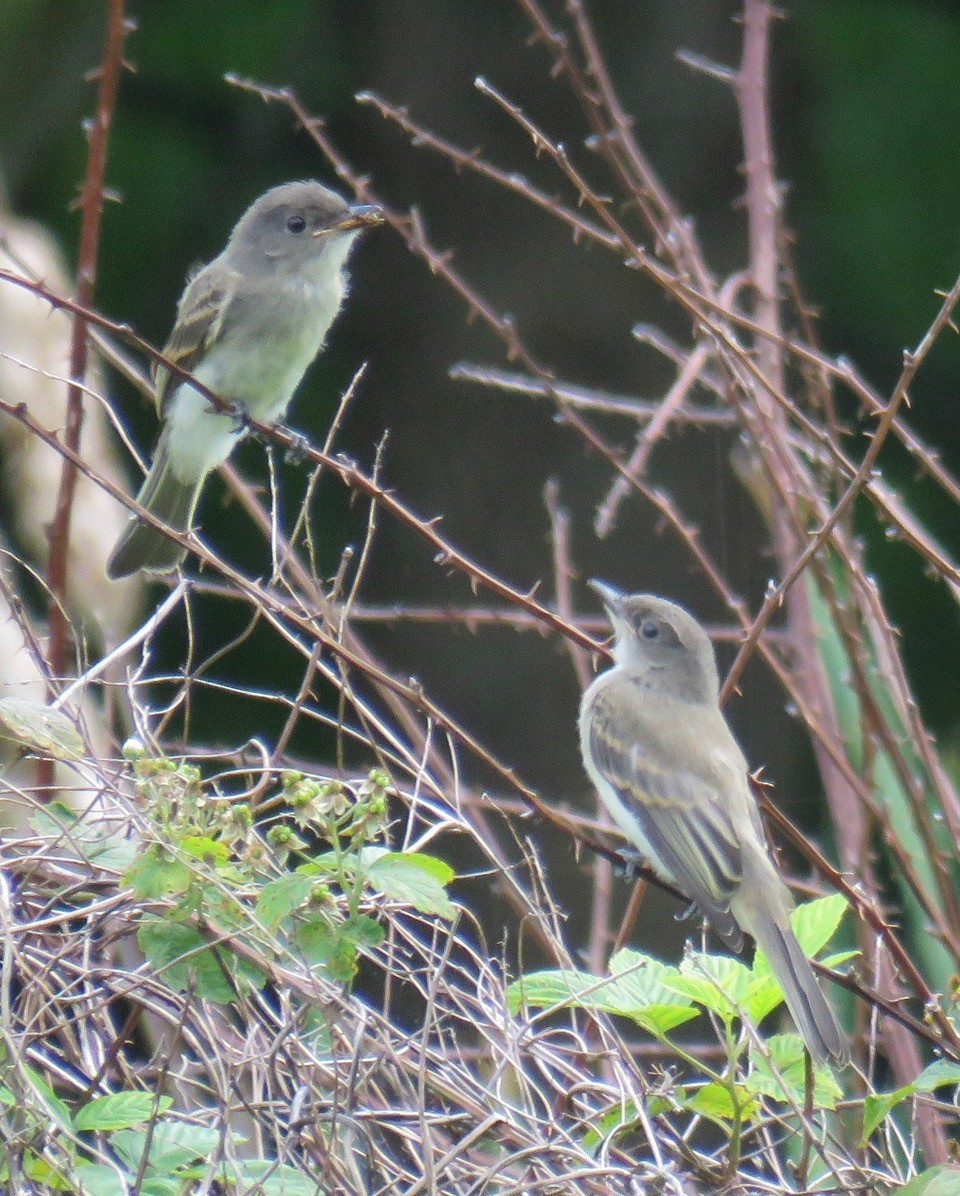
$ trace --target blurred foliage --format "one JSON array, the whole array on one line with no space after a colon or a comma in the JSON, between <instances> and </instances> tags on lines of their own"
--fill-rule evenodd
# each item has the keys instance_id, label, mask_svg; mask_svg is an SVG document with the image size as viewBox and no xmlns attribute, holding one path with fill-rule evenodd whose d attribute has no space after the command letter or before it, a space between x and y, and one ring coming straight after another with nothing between
<instances>
[{"instance_id":1,"label":"blurred foliage","mask_svg":"<svg viewBox=\"0 0 960 1196\"><path fill-rule=\"evenodd\" d=\"M948 149L949 131L960 125L960 96L955 85L960 69L960 15L955 5L879 0L816 0L797 9L798 48L812 89L800 122L811 169L809 176L800 180L812 244L804 247L803 256L816 251L816 298L834 329L891 358L899 345L914 342L926 328L935 308L932 287L949 285L960 261L960 226L956 201L960 190L960 159ZM952 373L960 366L960 352L950 352Z\"/></svg>"}]
</instances>

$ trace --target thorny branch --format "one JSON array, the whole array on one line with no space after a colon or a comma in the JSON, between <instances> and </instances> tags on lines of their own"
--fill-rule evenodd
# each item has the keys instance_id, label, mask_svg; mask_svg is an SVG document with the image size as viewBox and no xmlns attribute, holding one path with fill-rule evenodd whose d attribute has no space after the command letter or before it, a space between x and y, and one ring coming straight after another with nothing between
<instances>
[{"instance_id":1,"label":"thorny branch","mask_svg":"<svg viewBox=\"0 0 960 1196\"><path fill-rule=\"evenodd\" d=\"M400 680L373 662L360 646L348 647L327 629L324 616L270 587L245 577L214 554L192 534L185 541L200 559L215 569L234 592L242 595L315 667L312 645L318 643L344 666L359 673L387 691L402 697L484 764L540 818L601 859L622 867L624 858L584 828L583 824L549 805L507 765L497 760L479 740L442 710L424 692L416 679ZM356 467L300 444L297 436L280 425L267 425L251 419L250 428L259 436L285 450L295 446L305 457L326 466L347 484L378 499L383 495L380 486ZM39 425L27 411L0 401L0 410L24 424L28 429L115 497L140 513L138 505L62 443L58 436ZM810 859L824 866L825 873L833 880L837 874L795 828L791 828L791 838ZM889 1014L892 1006L862 985L838 976L837 980ZM683 901L683 895L647 869L630 861L630 868ZM399 500L392 499L391 512L404 511L404 518L432 540L435 535L431 527L406 512ZM593 642L570 625L568 637L574 646L583 639L594 647ZM861 899L854 888L844 885L844 891L860 909ZM952 1056L953 1049L924 1029L923 1033ZM444 797L443 787L431 782L437 797ZM524 595L513 591L516 604L528 601ZM454 551L449 559L458 564L465 559ZM874 921L874 910L863 907L864 914ZM925 984L918 991L921 996L930 997ZM891 928L885 925L884 934L892 938ZM386 726L379 726L380 734L388 734ZM340 674L334 673L328 678L336 682ZM894 1016L913 1024L894 1010ZM553 620L560 619L547 610Z\"/></svg>"},{"instance_id":2,"label":"thorny branch","mask_svg":"<svg viewBox=\"0 0 960 1196\"><path fill-rule=\"evenodd\" d=\"M690 234L667 236L651 205L644 208L659 246L671 245L697 280L700 290L653 262L627 235L607 204L588 187L567 154L508 101L481 82L477 84L527 130L536 149L550 155L581 203L592 209L605 244L613 234L630 262L656 279L713 338L713 354L703 353L705 366L711 356L727 373L728 396L746 422L763 463L765 487L772 493L767 505L781 522L783 593L829 544L848 565L856 593L863 596L871 613L874 590L847 537L843 519L859 494L865 495L901 538L912 544L948 582L957 584L957 568L916 524L894 508L873 470L886 433L892 431L905 444L917 443L897 417L906 386L889 403L877 399L846 362L826 360L820 351L785 337L779 323L775 255L779 239L779 193L773 176L766 108L766 65L769 7L753 5L747 14L743 65L736 78L744 116L748 193L759 307L751 320L718 296ZM551 376L525 349L513 322L500 316L454 272L449 256L429 247L418 214L389 213L389 218L414 252L463 297L471 314L484 320L502 340L508 361L521 361L535 392L552 397L565 421L677 529L748 635L754 622L728 591L665 495L645 485L571 406ZM763 652L803 714L824 755L821 766L827 779L835 773L876 816L889 841L892 827L849 764L820 660L805 596L797 599L798 621L791 638L801 646L813 689L800 690L804 669L791 674L767 647ZM833 428L823 429L784 392L783 351L817 365L828 379L845 386L882 416L867 457L856 465L838 443ZM360 198L374 199L368 183L349 168L318 123L310 118L290 92L249 86L265 99L286 103ZM840 503L825 508L815 477L796 450L798 432L805 454L839 468L848 485ZM386 117L395 114L418 143L449 156L454 165L474 169L477 158L430 136L391 106L366 96ZM553 37L537 6L523 4L573 80L579 79L565 39ZM955 809L956 794L927 751L930 738L923 731L919 742L946 810ZM614 140L621 151L633 139L624 121L614 117L608 127L597 129L597 144L607 150ZM886 659L900 660L893 630L871 615L870 626ZM954 937L933 896L918 877L914 889L949 941ZM890 677L917 729L916 710L898 667ZM597 112L597 89L574 86L586 109ZM755 335L760 356L755 360L740 343L737 330ZM576 20L582 43L594 54L581 7L576 5ZM813 544L805 513L814 510L822 535ZM947 302L924 344L929 344L950 316ZM926 822L913 785L907 787L921 826ZM558 201L553 214L564 221L571 210ZM578 222L575 236L592 236L593 230ZM818 561L815 574L819 585L829 582ZM628 152L617 159L618 171L626 160L644 161ZM895 748L886 727L870 726ZM934 456L925 453L924 467L939 467ZM549 205L541 191L531 198L541 207ZM875 722L879 712L867 702L867 713ZM674 235L683 223L667 217ZM829 584L826 592L832 611L836 603ZM515 190L524 185L512 177L507 184Z\"/></svg>"},{"instance_id":3,"label":"thorny branch","mask_svg":"<svg viewBox=\"0 0 960 1196\"><path fill-rule=\"evenodd\" d=\"M611 527L629 499L678 538L700 575L723 601L742 640L724 692L732 692L748 655L758 651L809 730L839 835L842 870L838 870L761 796L768 814L821 878L844 893L855 908L869 976L835 977L875 1010L897 1084L911 1081L921 1064L920 1043L960 1060L960 1039L939 987L891 925L870 863L852 850L874 838L888 851L902 888L956 964L960 959L955 896L950 885L960 833L960 807L954 785L921 718L903 669L898 638L850 529L852 510L866 507L958 594L960 570L878 473L884 442L894 436L952 503L960 503L960 485L902 420L913 378L960 296L956 283L888 398L876 394L846 361L822 353L789 265L768 103L770 3L745 0L740 68L708 68L691 54L686 61L732 86L740 108L745 160L748 261L726 280L714 280L696 234L655 175L620 105L583 3L567 0L568 30L551 22L537 0L517 0L560 80L578 101L592 133L587 147L607 173L602 192L569 149L486 82L476 83L557 170L558 197L417 125L404 109L369 95L360 96L420 146L509 190L651 279L688 319L689 349L646 333L677 370L674 386L654 403L563 382L529 352L515 321L497 312L429 241L420 213L387 210L389 221L415 255L491 330L516 373L493 367L460 367L473 380L551 402L570 433L610 468L608 496L598 512L599 531ZM401 679L366 650L355 629L365 621L405 619L476 627L499 621L561 635L583 681L585 653L597 654L604 624L577 616L568 582L575 568L557 496L550 495L557 607L509 584L447 541L437 521L415 515L394 491L327 446L306 459L370 502L371 542L375 509L396 519L431 547L436 565L460 574L499 605L391 610L352 603L349 619L239 477L232 480L247 512L276 547L277 575L267 584L233 571L193 535L185 542L209 569L205 579L184 578L163 609L164 615L206 586L245 602L304 658L303 683L289 710L284 739L298 718L330 719L315 700L315 680L342 694L337 729L368 745L410 780L405 842L455 829L474 836L512 905L553 959L569 967L568 954L531 851L523 852L530 884L522 880L485 821L491 809L512 817L525 807L610 863L619 858L583 819L558 813L412 679ZM667 1118L647 1119L631 1052L600 1019L600 1044L587 1034L562 1046L534 1020L515 1041L484 943L474 958L454 960L454 947L397 923L387 969L421 991L428 1014L416 1043L396 1041L389 1022L328 991L315 976L276 964L273 979L311 1001L338 1003L337 1035L350 1025L348 1095L368 1083L367 1109L424 1108L427 1092L473 1119L466 1135L448 1135L439 1118L404 1130L420 1163L408 1165L401 1135L393 1157L380 1144L397 1126L381 1124L368 1152L382 1174L414 1191L427 1187L421 1161L429 1155L434 1187L448 1168L480 1187L503 1165L537 1168L518 1184L584 1183L591 1193L632 1160L611 1138L608 1174L583 1158L565 1116L570 1109L580 1129L610 1107L633 1108L660 1182L678 1160L698 1174L698 1158ZM771 531L779 577L752 616L668 493L649 479L663 435L679 424L739 428L751 459L747 485ZM489 1093L462 1053L439 1049L432 1028L454 1009L511 1078L511 1097L490 1114ZM292 92L231 81L290 110L359 199L377 199ZM92 289L72 302L8 271L0 280L26 287L76 316L75 329L96 325L158 361L157 351L91 310ZM856 726L841 725L818 644L832 634L849 659ZM913 852L893 824L890 790L881 790L871 763L884 752L923 853ZM298 1057L277 1098L288 1109L302 1099L297 1068L313 1069L336 1092L345 1084L336 1060ZM63 455L65 478L79 468L110 489L80 458L78 441L43 429L23 410L0 405ZM847 392L876 423L864 451L835 418L834 389ZM613 898L608 875L595 877L591 966L599 972ZM874 1179L860 1156L826 1160L839 1189L870 1191ZM640 430L632 450L622 450L600 430L606 414L633 416ZM499 796L471 791L459 775L461 750L503 787ZM759 1135L748 1162L782 1180L776 1191L787 1186L772 1138ZM928 1160L946 1157L940 1122L918 1110ZM602 1049L606 1086L600 1095L572 1062ZM294 443L286 429L249 422L250 430L282 450ZM176 1029L202 1050L203 1028L182 1009ZM264 748L258 794L284 760ZM442 981L451 967L470 975L475 992ZM489 1133L508 1154L496 1161L477 1148ZM360 1080L367 1041L377 1043L376 1065ZM697 409L689 398L697 385L709 392L711 407ZM528 1105L519 1121L513 1116L514 1084ZM140 648L155 631L152 624L129 641ZM515 1065L528 1048L536 1053L535 1066ZM218 410L230 406L194 382ZM787 626L770 626L786 602ZM790 311L802 331L785 331ZM913 1000L906 1009L897 972ZM78 396L83 371L71 365ZM356 594L362 568L345 587Z\"/></svg>"},{"instance_id":4,"label":"thorny branch","mask_svg":"<svg viewBox=\"0 0 960 1196\"><path fill-rule=\"evenodd\" d=\"M77 285L77 308L74 312L70 353L70 382L67 392L65 443L74 452L79 451L83 417L83 384L87 373L88 343L85 318L80 309L93 307L101 217L104 203L107 150L123 59L123 44L130 27L125 17L123 0L109 0L105 48L97 75L99 80L95 116L90 126L87 170L82 193ZM51 596L49 615L50 631L49 661L51 673L56 680L64 677L69 663L70 631L66 614L68 555L71 510L77 475L75 468L65 458L49 540L48 582Z\"/></svg>"}]
</instances>

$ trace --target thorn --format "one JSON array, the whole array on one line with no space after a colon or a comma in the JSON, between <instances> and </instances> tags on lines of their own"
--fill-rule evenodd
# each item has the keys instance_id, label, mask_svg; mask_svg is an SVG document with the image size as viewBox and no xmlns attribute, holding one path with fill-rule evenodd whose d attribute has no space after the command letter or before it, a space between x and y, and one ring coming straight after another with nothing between
<instances>
[{"instance_id":1,"label":"thorn","mask_svg":"<svg viewBox=\"0 0 960 1196\"><path fill-rule=\"evenodd\" d=\"M723 66L712 61L703 56L691 51L681 50L676 53L677 60L691 69L732 85L736 84L739 74L731 68Z\"/></svg>"}]
</instances>

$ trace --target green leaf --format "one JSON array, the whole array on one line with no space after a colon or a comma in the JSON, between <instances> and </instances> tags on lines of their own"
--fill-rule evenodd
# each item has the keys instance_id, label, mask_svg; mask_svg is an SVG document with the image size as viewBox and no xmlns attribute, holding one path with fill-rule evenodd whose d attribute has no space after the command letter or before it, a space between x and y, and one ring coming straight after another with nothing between
<instances>
[{"instance_id":1,"label":"green leaf","mask_svg":"<svg viewBox=\"0 0 960 1196\"><path fill-rule=\"evenodd\" d=\"M78 813L62 801L54 800L37 810L31 815L30 822L31 827L40 835L61 835L67 829L74 831L80 821Z\"/></svg>"},{"instance_id":2,"label":"green leaf","mask_svg":"<svg viewBox=\"0 0 960 1196\"><path fill-rule=\"evenodd\" d=\"M618 1136L631 1130L641 1118L643 1112L652 1113L648 1105L645 1109L632 1100L627 1100L622 1103L618 1102L594 1119L591 1126L584 1135L583 1144L592 1154L605 1138L612 1140L614 1135ZM641 1124L646 1125L645 1118Z\"/></svg>"},{"instance_id":3,"label":"green leaf","mask_svg":"<svg viewBox=\"0 0 960 1196\"><path fill-rule=\"evenodd\" d=\"M154 1176L145 1178L139 1190L139 1196L183 1196L185 1188L179 1177L183 1173L178 1173L178 1177L168 1177ZM197 1178L202 1178L206 1172L205 1164Z\"/></svg>"},{"instance_id":4,"label":"green leaf","mask_svg":"<svg viewBox=\"0 0 960 1196\"><path fill-rule=\"evenodd\" d=\"M69 841L63 846L77 849L82 858L114 871L122 872L130 866L140 849L133 839L127 839L117 829L95 822L85 822L76 812L60 801L52 801L31 816L29 825L41 836L59 838L69 834Z\"/></svg>"},{"instance_id":5,"label":"green leaf","mask_svg":"<svg viewBox=\"0 0 960 1196\"><path fill-rule=\"evenodd\" d=\"M160 1175L166 1175L212 1153L222 1141L218 1130L177 1121L158 1121L152 1128L148 1156L149 1166ZM111 1146L131 1172L139 1170L147 1140L146 1132L135 1130L120 1130L111 1139ZM232 1134L234 1143L245 1141L241 1135Z\"/></svg>"},{"instance_id":6,"label":"green leaf","mask_svg":"<svg viewBox=\"0 0 960 1196\"><path fill-rule=\"evenodd\" d=\"M193 986L199 996L223 1004L230 1003L237 996L231 978L240 975L263 984L259 973L248 973L238 967L236 958L222 944L217 947L217 954L205 945L205 941L197 930L186 924L155 919L142 924L137 935L138 942L149 962L160 972L165 983L178 992Z\"/></svg>"},{"instance_id":7,"label":"green leaf","mask_svg":"<svg viewBox=\"0 0 960 1196\"><path fill-rule=\"evenodd\" d=\"M451 920L456 916L456 909L445 892L445 887L454 877L456 873L443 861L423 853L389 852L380 853L379 849L366 848L361 854L361 860L366 867L369 882L387 896L410 905L422 913L435 915Z\"/></svg>"},{"instance_id":8,"label":"green leaf","mask_svg":"<svg viewBox=\"0 0 960 1196\"><path fill-rule=\"evenodd\" d=\"M196 835L183 837L180 845L184 852L199 860L216 864L227 861L230 857L230 850L227 844L208 836Z\"/></svg>"},{"instance_id":9,"label":"green leaf","mask_svg":"<svg viewBox=\"0 0 960 1196\"><path fill-rule=\"evenodd\" d=\"M7 697L0 700L0 741L17 749L22 749L53 758L70 761L83 758L85 751L84 743L71 720L58 710L23 698Z\"/></svg>"},{"instance_id":10,"label":"green leaf","mask_svg":"<svg viewBox=\"0 0 960 1196\"><path fill-rule=\"evenodd\" d=\"M859 1143L862 1148L866 1146L871 1136L893 1108L906 1097L912 1095L914 1090L914 1084L909 1084L891 1093L868 1093L864 1100L864 1107L863 1126Z\"/></svg>"},{"instance_id":11,"label":"green leaf","mask_svg":"<svg viewBox=\"0 0 960 1196\"><path fill-rule=\"evenodd\" d=\"M791 923L800 945L808 956L815 956L834 936L844 915L849 907L847 899L841 894L834 894L801 904L791 913Z\"/></svg>"},{"instance_id":12,"label":"green leaf","mask_svg":"<svg viewBox=\"0 0 960 1196\"><path fill-rule=\"evenodd\" d=\"M681 1102L683 1107L724 1125L735 1119L738 1112L730 1086L714 1082L709 1082L696 1090L693 1094ZM737 1084L733 1091L736 1092L740 1118L744 1120L753 1120L761 1106L755 1096Z\"/></svg>"},{"instance_id":13,"label":"green leaf","mask_svg":"<svg viewBox=\"0 0 960 1196\"><path fill-rule=\"evenodd\" d=\"M765 1053L751 1046L751 1069L743 1084L749 1091L781 1101L791 1101L802 1106L805 1096L805 1053L802 1039L797 1034L772 1035L765 1043L767 1059ZM828 1066L814 1064L813 1104L818 1108L833 1109L844 1094L834 1078Z\"/></svg>"},{"instance_id":14,"label":"green leaf","mask_svg":"<svg viewBox=\"0 0 960 1196\"><path fill-rule=\"evenodd\" d=\"M861 955L861 952L857 949L848 949L829 954L829 955L822 957L821 962L827 967L835 969L846 962Z\"/></svg>"},{"instance_id":15,"label":"green leaf","mask_svg":"<svg viewBox=\"0 0 960 1196\"><path fill-rule=\"evenodd\" d=\"M752 1022L758 1024L784 1001L784 994L778 982L768 970L765 963L759 975L755 975L749 987L743 1006L745 1012ZM757 966L754 961L754 973Z\"/></svg>"},{"instance_id":16,"label":"green leaf","mask_svg":"<svg viewBox=\"0 0 960 1196\"><path fill-rule=\"evenodd\" d=\"M119 1173L114 1168L101 1164L80 1163L74 1169L74 1175L79 1184L84 1196L126 1196L127 1189Z\"/></svg>"},{"instance_id":17,"label":"green leaf","mask_svg":"<svg viewBox=\"0 0 960 1196\"><path fill-rule=\"evenodd\" d=\"M295 926L292 936L293 945L300 951L307 963L321 966L332 979L347 985L351 983L357 972L356 946L341 928L332 926L322 915Z\"/></svg>"},{"instance_id":18,"label":"green leaf","mask_svg":"<svg viewBox=\"0 0 960 1196\"><path fill-rule=\"evenodd\" d=\"M934 1062L924 1069L915 1081L890 1093L874 1093L866 1095L864 1103L864 1120L860 1143L861 1147L866 1145L870 1137L894 1107L906 1098L918 1091L929 1092L943 1085L951 1085L960 1083L960 1064L942 1059Z\"/></svg>"},{"instance_id":19,"label":"green leaf","mask_svg":"<svg viewBox=\"0 0 960 1196\"><path fill-rule=\"evenodd\" d=\"M678 977L664 981L669 988L697 1002L718 1015L728 1024L737 1016L746 999L751 981L751 973L745 965L728 956L693 952L683 959Z\"/></svg>"},{"instance_id":20,"label":"green leaf","mask_svg":"<svg viewBox=\"0 0 960 1196\"><path fill-rule=\"evenodd\" d=\"M77 1111L74 1120L75 1128L79 1131L111 1131L130 1127L147 1120L157 1112L162 1113L169 1109L173 1102L169 1096L155 1097L152 1093L141 1091L124 1091L92 1099Z\"/></svg>"},{"instance_id":21,"label":"green leaf","mask_svg":"<svg viewBox=\"0 0 960 1196\"><path fill-rule=\"evenodd\" d=\"M848 904L842 895L837 894L809 902L797 907L791 915L791 922L800 945L807 956L815 956L835 933ZM783 1002L783 992L770 970L769 962L761 949L756 950L751 971L752 979L743 1007L753 1022L759 1023ZM841 952L831 957L831 967L851 957L857 952Z\"/></svg>"},{"instance_id":22,"label":"green leaf","mask_svg":"<svg viewBox=\"0 0 960 1196\"><path fill-rule=\"evenodd\" d=\"M31 1193L35 1191L46 1192L64 1192L73 1194L73 1186L68 1180L63 1166L33 1152L24 1152L22 1167L24 1175L33 1180L35 1186L29 1189Z\"/></svg>"},{"instance_id":23,"label":"green leaf","mask_svg":"<svg viewBox=\"0 0 960 1196\"><path fill-rule=\"evenodd\" d=\"M947 1060L940 1059L927 1066L916 1080L913 1086L917 1091L930 1092L943 1085L960 1083L960 1063Z\"/></svg>"},{"instance_id":24,"label":"green leaf","mask_svg":"<svg viewBox=\"0 0 960 1196\"><path fill-rule=\"evenodd\" d=\"M38 1097L45 1106L54 1121L63 1129L68 1132L73 1133L73 1123L71 1113L68 1107L56 1094L46 1079L32 1067L24 1065L24 1074L34 1089Z\"/></svg>"},{"instance_id":25,"label":"green leaf","mask_svg":"<svg viewBox=\"0 0 960 1196\"><path fill-rule=\"evenodd\" d=\"M616 973L609 978L597 977L589 973L566 969L537 972L523 976L508 987L509 1005L515 1012L522 1003L539 1008L567 1005L629 1017L655 1034L662 1034L697 1015L697 1010L681 995L673 991L664 981L665 977L679 976L677 970L635 951L623 950L611 958L611 971Z\"/></svg>"},{"instance_id":26,"label":"green leaf","mask_svg":"<svg viewBox=\"0 0 960 1196\"><path fill-rule=\"evenodd\" d=\"M256 917L266 926L271 929L275 928L287 917L306 902L317 881L312 875L291 873L267 882L262 888L256 904Z\"/></svg>"},{"instance_id":27,"label":"green leaf","mask_svg":"<svg viewBox=\"0 0 960 1196\"><path fill-rule=\"evenodd\" d=\"M956 1166L951 1164L940 1164L911 1179L907 1184L898 1190L897 1196L958 1196L958 1172Z\"/></svg>"},{"instance_id":28,"label":"green leaf","mask_svg":"<svg viewBox=\"0 0 960 1196\"><path fill-rule=\"evenodd\" d=\"M185 892L193 881L193 874L188 865L172 858L161 846L149 847L127 870L122 881L133 888L138 897L152 899Z\"/></svg>"},{"instance_id":29,"label":"green leaf","mask_svg":"<svg viewBox=\"0 0 960 1196\"><path fill-rule=\"evenodd\" d=\"M242 1161L238 1169L240 1178L244 1181L258 1185L256 1190L267 1196L324 1196L325 1190L321 1184L288 1165L279 1165L271 1161L258 1159Z\"/></svg>"},{"instance_id":30,"label":"green leaf","mask_svg":"<svg viewBox=\"0 0 960 1196\"><path fill-rule=\"evenodd\" d=\"M662 1034L696 1016L698 1012L683 995L677 993L672 987L680 975L678 969L645 954L631 949L622 949L610 959L610 970L615 980L614 999L621 1003L621 1008L610 1010L629 1016L651 1033Z\"/></svg>"},{"instance_id":31,"label":"green leaf","mask_svg":"<svg viewBox=\"0 0 960 1196\"><path fill-rule=\"evenodd\" d=\"M196 929L183 923L153 918L142 923L137 934L138 943L152 966L158 971L162 971L164 980L171 988L182 989L190 978L188 968L195 956L180 963L183 957L191 952L197 952L204 947L204 940Z\"/></svg>"},{"instance_id":32,"label":"green leaf","mask_svg":"<svg viewBox=\"0 0 960 1196\"><path fill-rule=\"evenodd\" d=\"M807 902L794 909L791 915L791 923L799 943L806 954L810 957L816 956L833 936L848 906L847 899L838 893L826 897ZM758 949L755 956L752 970L757 977L770 974L769 962L763 952Z\"/></svg>"},{"instance_id":33,"label":"green leaf","mask_svg":"<svg viewBox=\"0 0 960 1196\"><path fill-rule=\"evenodd\" d=\"M344 935L360 948L372 949L378 947L384 940L386 932L378 922L366 915L349 916L345 921L342 928Z\"/></svg>"}]
</instances>

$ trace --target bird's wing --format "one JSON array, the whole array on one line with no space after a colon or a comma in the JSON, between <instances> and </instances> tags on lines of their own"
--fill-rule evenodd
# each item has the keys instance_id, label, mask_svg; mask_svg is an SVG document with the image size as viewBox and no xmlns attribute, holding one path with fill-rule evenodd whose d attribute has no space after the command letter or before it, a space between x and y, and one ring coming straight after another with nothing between
<instances>
[{"instance_id":1,"label":"bird's wing","mask_svg":"<svg viewBox=\"0 0 960 1196\"><path fill-rule=\"evenodd\" d=\"M226 321L235 279L231 273L221 270L216 272L204 267L188 284L178 305L177 318L172 332L162 351L164 357L185 370L192 372L202 359L204 353L220 334ZM182 380L161 365L154 364L155 400L159 414L163 416L165 405L172 391Z\"/></svg>"},{"instance_id":2,"label":"bird's wing","mask_svg":"<svg viewBox=\"0 0 960 1196\"><path fill-rule=\"evenodd\" d=\"M720 738L720 753L707 745L716 742L716 727L705 728L703 708L669 699L658 700L648 696L638 701L636 694L621 689L623 682L600 691L591 706L588 741L596 768L634 818L660 866L710 921L719 934L737 950L743 939L728 906L742 879L741 841L731 814L742 800L736 773L742 758L718 710L715 716L727 735ZM723 756L728 736L735 753L731 761ZM667 740L660 730L666 725L671 729Z\"/></svg>"}]
</instances>

